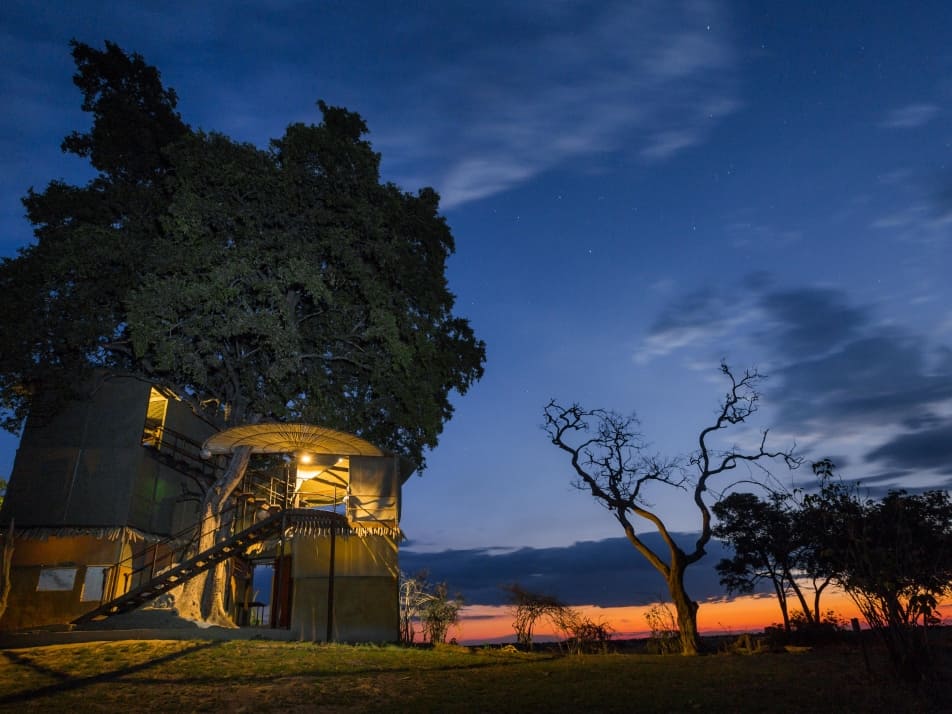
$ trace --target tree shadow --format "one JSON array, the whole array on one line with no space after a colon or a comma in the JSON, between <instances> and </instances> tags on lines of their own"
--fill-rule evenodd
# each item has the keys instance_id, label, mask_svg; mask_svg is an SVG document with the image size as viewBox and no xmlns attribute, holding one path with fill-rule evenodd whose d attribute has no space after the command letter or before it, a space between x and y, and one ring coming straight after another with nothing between
<instances>
[{"instance_id":1,"label":"tree shadow","mask_svg":"<svg viewBox=\"0 0 952 714\"><path fill-rule=\"evenodd\" d=\"M5 658L13 664L31 669L39 674L52 677L59 680L53 684L0 697L0 706L22 702L31 701L44 696L80 689L94 684L113 681L137 672L141 672L177 659L222 644L217 641L196 644L191 647L137 664L123 667L119 669L86 677L74 678L67 673L39 665L28 658L9 650L0 652Z\"/></svg>"}]
</instances>

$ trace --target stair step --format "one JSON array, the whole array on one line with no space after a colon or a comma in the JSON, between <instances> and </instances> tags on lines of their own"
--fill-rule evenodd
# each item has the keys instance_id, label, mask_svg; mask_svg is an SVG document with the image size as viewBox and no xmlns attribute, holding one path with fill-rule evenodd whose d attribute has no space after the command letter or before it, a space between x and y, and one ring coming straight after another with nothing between
<instances>
[{"instance_id":1,"label":"stair step","mask_svg":"<svg viewBox=\"0 0 952 714\"><path fill-rule=\"evenodd\" d=\"M237 552L241 552L250 544L279 532L284 524L284 518L279 514L275 514L203 552L174 568L165 572L132 591L73 620L74 625L97 619L101 619L131 610L198 574L209 569Z\"/></svg>"}]
</instances>

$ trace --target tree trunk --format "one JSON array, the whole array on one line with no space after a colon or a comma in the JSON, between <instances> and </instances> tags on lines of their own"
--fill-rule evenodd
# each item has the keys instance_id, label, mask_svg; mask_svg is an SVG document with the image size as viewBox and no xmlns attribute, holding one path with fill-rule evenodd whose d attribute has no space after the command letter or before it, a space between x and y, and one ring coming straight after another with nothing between
<instances>
[{"instance_id":1,"label":"tree trunk","mask_svg":"<svg viewBox=\"0 0 952 714\"><path fill-rule=\"evenodd\" d=\"M829 579L820 586L814 586L814 621L818 623L822 622L822 614L820 608L820 600L822 592L830 582Z\"/></svg>"},{"instance_id":2,"label":"tree trunk","mask_svg":"<svg viewBox=\"0 0 952 714\"><path fill-rule=\"evenodd\" d=\"M697 628L697 620L698 604L689 597L684 586L684 576L685 566L672 564L667 584L674 605L676 610L682 650L682 655L697 655L700 651L700 640Z\"/></svg>"},{"instance_id":3,"label":"tree trunk","mask_svg":"<svg viewBox=\"0 0 952 714\"><path fill-rule=\"evenodd\" d=\"M818 621L819 612L815 618L814 614L807 602L801 588L791 574L787 570L787 578L799 601L805 618L808 624L813 624Z\"/></svg>"},{"instance_id":4,"label":"tree trunk","mask_svg":"<svg viewBox=\"0 0 952 714\"><path fill-rule=\"evenodd\" d=\"M775 577L772 580L781 610L783 620L784 632L790 634L791 628L786 593L783 587L783 582L778 582Z\"/></svg>"},{"instance_id":5,"label":"tree trunk","mask_svg":"<svg viewBox=\"0 0 952 714\"><path fill-rule=\"evenodd\" d=\"M4 537L4 542L2 552L0 555L0 619L5 612L7 605L11 588L10 572L12 563L14 548L14 519L11 518L10 525Z\"/></svg>"},{"instance_id":6,"label":"tree trunk","mask_svg":"<svg viewBox=\"0 0 952 714\"><path fill-rule=\"evenodd\" d=\"M203 502L199 536L196 554L206 551L229 536L228 529L230 519L223 523L222 512L229 503L231 495L244 476L251 456L250 447L238 447L233 453L227 469L215 482L206 494ZM191 619L201 620L217 625L229 627L235 626L224 607L224 595L226 583L226 563L220 563L215 567L188 580L176 595L175 602L179 615Z\"/></svg>"},{"instance_id":7,"label":"tree trunk","mask_svg":"<svg viewBox=\"0 0 952 714\"><path fill-rule=\"evenodd\" d=\"M223 626L235 626L225 607L225 596L229 580L229 568L228 563L223 561L214 566L208 573L203 600L205 620ZM218 542L225 540L231 534L234 517L233 512L229 512L223 517L219 514L220 522L218 526Z\"/></svg>"}]
</instances>

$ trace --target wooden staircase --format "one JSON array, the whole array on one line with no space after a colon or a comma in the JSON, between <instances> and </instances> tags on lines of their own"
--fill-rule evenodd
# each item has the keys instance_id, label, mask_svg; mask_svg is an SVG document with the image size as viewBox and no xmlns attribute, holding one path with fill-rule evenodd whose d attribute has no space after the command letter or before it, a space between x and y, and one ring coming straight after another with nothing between
<instances>
[{"instance_id":1,"label":"wooden staircase","mask_svg":"<svg viewBox=\"0 0 952 714\"><path fill-rule=\"evenodd\" d=\"M72 623L78 625L130 611L140 606L236 554L244 553L248 547L280 532L287 521L286 512L278 512L233 535L209 549L191 558L173 566L141 585L73 620Z\"/></svg>"}]
</instances>

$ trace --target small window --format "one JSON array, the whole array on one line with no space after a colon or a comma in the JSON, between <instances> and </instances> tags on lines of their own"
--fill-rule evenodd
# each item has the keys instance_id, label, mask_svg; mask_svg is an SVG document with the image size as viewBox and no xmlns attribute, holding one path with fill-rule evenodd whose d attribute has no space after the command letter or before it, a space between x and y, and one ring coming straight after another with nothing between
<instances>
[{"instance_id":1,"label":"small window","mask_svg":"<svg viewBox=\"0 0 952 714\"><path fill-rule=\"evenodd\" d=\"M85 576L80 600L83 602L95 601L97 602L102 600L105 587L105 581L109 566L101 566L91 565L86 567Z\"/></svg>"},{"instance_id":2,"label":"small window","mask_svg":"<svg viewBox=\"0 0 952 714\"><path fill-rule=\"evenodd\" d=\"M72 591L74 586L77 570L75 567L48 567L41 570L36 590L39 591Z\"/></svg>"},{"instance_id":3,"label":"small window","mask_svg":"<svg viewBox=\"0 0 952 714\"><path fill-rule=\"evenodd\" d=\"M153 387L150 392L148 408L142 436L142 444L158 449L161 447L168 400L163 394Z\"/></svg>"}]
</instances>

